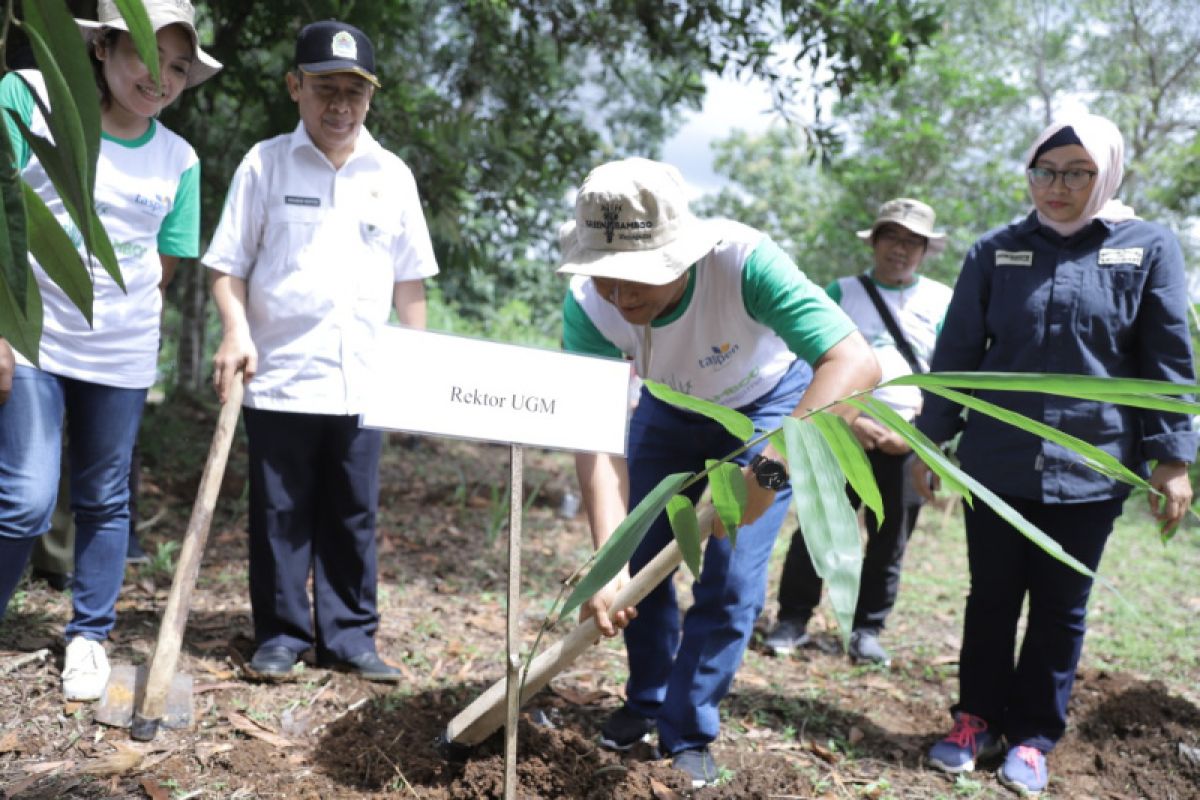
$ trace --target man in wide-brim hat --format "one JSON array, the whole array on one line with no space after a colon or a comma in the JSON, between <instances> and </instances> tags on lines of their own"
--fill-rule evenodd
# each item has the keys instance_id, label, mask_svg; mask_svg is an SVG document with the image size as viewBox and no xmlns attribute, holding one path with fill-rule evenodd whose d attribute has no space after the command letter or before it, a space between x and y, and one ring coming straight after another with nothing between
<instances>
[{"instance_id":1,"label":"man in wide-brim hat","mask_svg":"<svg viewBox=\"0 0 1200 800\"><path fill-rule=\"evenodd\" d=\"M700 220L687 211L687 188L675 167L642 158L604 164L589 173L576 198L575 218L561 230L562 272L574 274L564 302L564 348L572 352L632 358L638 375L743 412L762 430L777 428L786 414L798 416L874 384L880 374L874 356L854 325L765 234L732 221ZM759 445L734 459L743 467L749 500L735 549L725 537L708 541L701 576L693 587L694 603L681 622L671 579L666 579L634 609L609 609L617 589L673 539L665 515L655 521L636 551L627 570L589 602L585 610L607 636L624 627L630 669L626 703L603 724L600 743L612 749L627 750L657 728L660 747L698 788L717 779L718 769L708 748L719 732L719 701L726 695L764 601L768 559L791 497L787 466L772 446ZM721 459L744 445L717 423L665 404L643 391L630 425L627 459L600 454L578 454L577 469L595 545L600 547L632 508L668 474L703 471L706 459ZM704 488L700 482L686 491L695 502ZM847 418L853 410L837 408Z\"/></svg>"}]
</instances>

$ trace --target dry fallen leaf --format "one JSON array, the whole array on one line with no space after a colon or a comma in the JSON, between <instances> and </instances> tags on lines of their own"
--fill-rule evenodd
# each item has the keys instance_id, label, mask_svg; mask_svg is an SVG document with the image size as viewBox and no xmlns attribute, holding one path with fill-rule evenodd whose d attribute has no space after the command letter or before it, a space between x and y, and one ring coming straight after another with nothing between
<instances>
[{"instance_id":1,"label":"dry fallen leaf","mask_svg":"<svg viewBox=\"0 0 1200 800\"><path fill-rule=\"evenodd\" d=\"M652 777L650 780L650 787L655 800L682 800L682 795Z\"/></svg>"},{"instance_id":2,"label":"dry fallen leaf","mask_svg":"<svg viewBox=\"0 0 1200 800\"><path fill-rule=\"evenodd\" d=\"M20 740L15 731L9 731L0 738L0 753L15 752L20 752Z\"/></svg>"},{"instance_id":3,"label":"dry fallen leaf","mask_svg":"<svg viewBox=\"0 0 1200 800\"><path fill-rule=\"evenodd\" d=\"M847 737L848 742L852 745L857 744L865 738L865 734L861 729L856 726L852 726L849 731Z\"/></svg>"},{"instance_id":4,"label":"dry fallen leaf","mask_svg":"<svg viewBox=\"0 0 1200 800\"><path fill-rule=\"evenodd\" d=\"M170 800L172 791L160 783L155 778L149 777L144 777L140 782L140 786L146 793L151 800Z\"/></svg>"}]
</instances>

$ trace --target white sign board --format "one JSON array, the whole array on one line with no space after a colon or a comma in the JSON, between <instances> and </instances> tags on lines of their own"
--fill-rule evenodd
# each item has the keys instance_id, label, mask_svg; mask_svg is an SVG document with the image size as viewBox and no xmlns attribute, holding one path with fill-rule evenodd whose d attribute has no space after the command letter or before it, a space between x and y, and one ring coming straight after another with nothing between
<instances>
[{"instance_id":1,"label":"white sign board","mask_svg":"<svg viewBox=\"0 0 1200 800\"><path fill-rule=\"evenodd\" d=\"M628 421L630 365L618 359L597 358L388 325L381 333L373 367L373 383L360 424L365 427L407 431L548 448L624 455Z\"/></svg>"}]
</instances>

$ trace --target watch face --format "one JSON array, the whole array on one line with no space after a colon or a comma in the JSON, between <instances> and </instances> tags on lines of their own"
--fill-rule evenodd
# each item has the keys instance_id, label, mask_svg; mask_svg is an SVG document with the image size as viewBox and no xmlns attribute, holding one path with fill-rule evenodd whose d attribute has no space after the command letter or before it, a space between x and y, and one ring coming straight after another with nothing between
<instances>
[{"instance_id":1,"label":"watch face","mask_svg":"<svg viewBox=\"0 0 1200 800\"><path fill-rule=\"evenodd\" d=\"M764 458L760 454L752 462L752 469L760 486L765 489L772 490L779 490L787 485L789 477L785 465L777 460Z\"/></svg>"}]
</instances>

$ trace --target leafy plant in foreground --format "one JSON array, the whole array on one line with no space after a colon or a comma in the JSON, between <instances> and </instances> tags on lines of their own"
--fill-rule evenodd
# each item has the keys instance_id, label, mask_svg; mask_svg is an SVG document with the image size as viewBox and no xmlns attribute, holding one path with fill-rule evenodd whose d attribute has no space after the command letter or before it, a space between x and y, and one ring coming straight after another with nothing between
<instances>
[{"instance_id":1,"label":"leafy plant in foreground","mask_svg":"<svg viewBox=\"0 0 1200 800\"><path fill-rule=\"evenodd\" d=\"M717 515L726 531L735 531L744 513L746 499L741 471L730 460L768 438L787 458L798 522L818 574L825 580L844 641L848 639L858 592L862 558L857 519L844 490L846 481L881 520L882 502L865 453L845 421L822 407L800 418L786 417L778 430L756 431L751 420L737 411L673 391L649 380L646 386L657 398L713 419L745 443L720 461L709 461L702 472L670 474L636 506L583 568L591 568L576 584L555 618L562 619L602 588L623 568L655 519L666 510L685 564L698 578L703 533L693 504L680 491L707 478ZM1200 403L1182 397L1200 392L1200 385L1133 379L1010 373L945 373L903 376L881 385L913 385L961 404L972 413L982 413L1061 446L1078 455L1083 464L1114 479L1152 493L1158 493L1144 479L1096 446L959 390L1033 391L1190 415L1200 412ZM904 438L915 454L940 478L943 487L972 504L977 497L1051 556L1093 579L1096 575L1000 498L954 464L930 439L866 391L836 401L856 407ZM1163 542L1172 535L1163 529Z\"/></svg>"}]
</instances>

